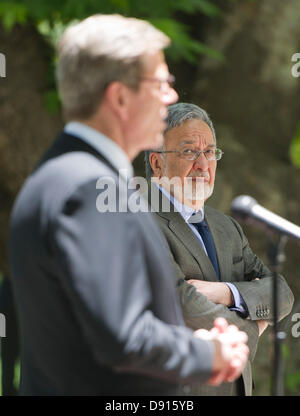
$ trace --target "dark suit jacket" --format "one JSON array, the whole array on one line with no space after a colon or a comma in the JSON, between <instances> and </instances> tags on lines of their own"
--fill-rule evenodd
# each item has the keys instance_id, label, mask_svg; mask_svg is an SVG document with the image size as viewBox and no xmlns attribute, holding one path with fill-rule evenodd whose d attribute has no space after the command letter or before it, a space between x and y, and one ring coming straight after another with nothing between
<instances>
[{"instance_id":1,"label":"dark suit jacket","mask_svg":"<svg viewBox=\"0 0 300 416\"><path fill-rule=\"evenodd\" d=\"M243 319L237 312L229 310L225 305L212 303L185 280L194 279L213 281L218 281L215 271L209 259L203 250L197 238L179 213L175 211L172 203L170 212L163 212L162 206L168 207L169 203L163 193L153 190L152 209L156 212L156 219L168 242L175 269L174 277L176 282L186 324L193 329L203 328L210 329L216 317L221 316L247 333L250 352L250 361L254 359L258 341L258 328L255 321L259 319L271 320L273 315L272 294L272 275L270 271L252 251L246 238L239 224L233 219L208 206L205 206L205 218L212 234L216 250L222 282L233 282L245 301L249 311L249 319ZM189 394L206 395L233 395L240 391L236 383L224 383L217 387L213 387L206 385L185 389ZM293 294L282 276L278 279L279 300L279 320L286 316L291 311L294 299ZM252 380L250 363L249 361L243 373L245 395L252 395ZM260 280L254 281L254 277Z\"/></svg>"},{"instance_id":2,"label":"dark suit jacket","mask_svg":"<svg viewBox=\"0 0 300 416\"><path fill-rule=\"evenodd\" d=\"M150 213L99 213L95 205L100 191L95 187L99 177L110 176L118 184L118 173L100 154L81 140L63 133L50 149L24 185L15 203L11 219L10 256L13 283L19 315L21 338L21 395L102 395L173 394L179 381L195 383L206 380L210 375L213 351L212 344L194 337L193 332L184 326L171 272L171 264L167 261L168 249L159 229Z\"/></svg>"}]
</instances>

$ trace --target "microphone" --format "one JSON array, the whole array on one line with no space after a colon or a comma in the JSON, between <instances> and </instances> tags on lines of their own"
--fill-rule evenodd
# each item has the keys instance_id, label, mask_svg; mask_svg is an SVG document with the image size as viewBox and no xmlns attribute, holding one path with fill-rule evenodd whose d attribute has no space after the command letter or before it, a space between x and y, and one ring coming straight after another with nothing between
<instances>
[{"instance_id":1,"label":"microphone","mask_svg":"<svg viewBox=\"0 0 300 416\"><path fill-rule=\"evenodd\" d=\"M246 195L242 195L237 197L232 201L231 208L232 212L235 217L240 219L246 221L252 222L262 226L267 227L272 230L281 234L286 235L300 241L300 227L292 223L268 210L262 206L253 198Z\"/></svg>"}]
</instances>

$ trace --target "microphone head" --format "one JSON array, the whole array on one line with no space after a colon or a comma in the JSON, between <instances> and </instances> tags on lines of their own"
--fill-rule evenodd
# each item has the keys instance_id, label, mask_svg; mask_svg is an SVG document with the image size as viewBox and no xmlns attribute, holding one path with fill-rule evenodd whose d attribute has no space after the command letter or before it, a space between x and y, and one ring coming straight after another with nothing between
<instances>
[{"instance_id":1,"label":"microphone head","mask_svg":"<svg viewBox=\"0 0 300 416\"><path fill-rule=\"evenodd\" d=\"M286 235L292 237L296 239L300 242L300 227L292 223L277 215L258 204L255 199L247 195L242 195L237 197L232 201L231 206L231 210L233 215L236 219L249 224L253 224L268 231L279 233L281 236Z\"/></svg>"},{"instance_id":2,"label":"microphone head","mask_svg":"<svg viewBox=\"0 0 300 416\"><path fill-rule=\"evenodd\" d=\"M252 208L259 203L253 198L247 195L240 195L233 200L231 204L231 209L232 213L242 219L246 219L251 212Z\"/></svg>"}]
</instances>

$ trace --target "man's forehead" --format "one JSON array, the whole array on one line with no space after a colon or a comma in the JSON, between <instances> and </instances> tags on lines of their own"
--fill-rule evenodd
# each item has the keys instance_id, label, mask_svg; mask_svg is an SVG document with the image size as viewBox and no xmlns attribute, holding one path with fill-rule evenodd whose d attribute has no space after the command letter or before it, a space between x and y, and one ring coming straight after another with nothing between
<instances>
[{"instance_id":1,"label":"man's forehead","mask_svg":"<svg viewBox=\"0 0 300 416\"><path fill-rule=\"evenodd\" d=\"M150 54L144 54L142 60L144 64L144 69L146 74L154 75L160 77L158 76L163 76L169 73L168 67L164 57L164 55L162 51L157 51L157 52Z\"/></svg>"},{"instance_id":2,"label":"man's forehead","mask_svg":"<svg viewBox=\"0 0 300 416\"><path fill-rule=\"evenodd\" d=\"M180 145L194 144L198 144L199 140L207 142L207 146L214 146L214 139L213 134L211 129L205 121L197 119L192 119L186 121L180 125L173 128L168 131L165 136L165 138Z\"/></svg>"}]
</instances>

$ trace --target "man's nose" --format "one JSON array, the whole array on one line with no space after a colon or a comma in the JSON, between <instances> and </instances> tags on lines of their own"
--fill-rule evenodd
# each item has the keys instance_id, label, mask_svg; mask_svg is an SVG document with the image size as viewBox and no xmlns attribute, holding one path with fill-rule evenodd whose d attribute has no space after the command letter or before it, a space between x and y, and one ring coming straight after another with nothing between
<instances>
[{"instance_id":1,"label":"man's nose","mask_svg":"<svg viewBox=\"0 0 300 416\"><path fill-rule=\"evenodd\" d=\"M170 86L169 86L167 90L162 94L162 100L165 105L169 105L173 104L177 102L179 97L175 89Z\"/></svg>"},{"instance_id":2,"label":"man's nose","mask_svg":"<svg viewBox=\"0 0 300 416\"><path fill-rule=\"evenodd\" d=\"M194 161L194 165L193 166L194 170L200 169L200 170L204 171L208 170L208 161L203 152L201 152L198 158Z\"/></svg>"}]
</instances>

